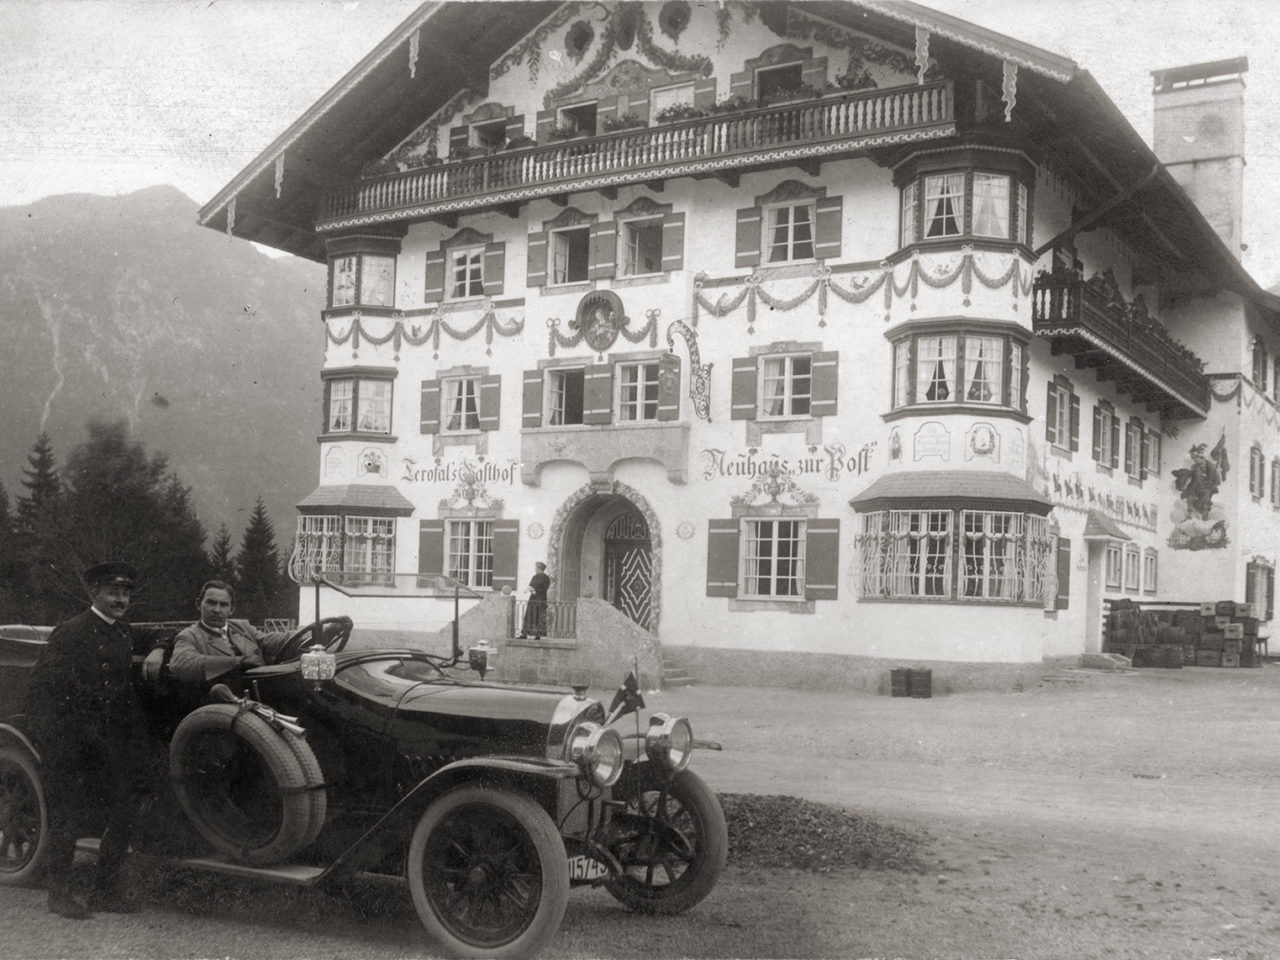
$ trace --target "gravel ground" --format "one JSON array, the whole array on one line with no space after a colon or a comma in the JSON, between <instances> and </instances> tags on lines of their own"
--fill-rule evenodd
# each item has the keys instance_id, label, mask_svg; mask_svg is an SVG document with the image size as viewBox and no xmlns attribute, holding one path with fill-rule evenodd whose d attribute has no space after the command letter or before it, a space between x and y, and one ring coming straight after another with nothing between
<instances>
[{"instance_id":1,"label":"gravel ground","mask_svg":"<svg viewBox=\"0 0 1280 960\"><path fill-rule=\"evenodd\" d=\"M1280 958L1280 787L1276 775L1280 738L1280 664L1256 670L1057 671L1040 686L1019 694L962 694L928 700L699 686L646 695L650 708L689 715L698 736L723 741L724 752L700 752L693 765L723 797L731 829L731 860L725 878L706 902L682 918L642 918L625 913L603 891L575 891L560 934L546 957L662 957L1155 958ZM154 887L149 910L129 917L103 916L79 925L47 916L39 889L0 888L0 912L7 918L0 957L214 957L369 960L432 956L398 887L340 891L334 897L264 886L235 902L224 902L206 877Z\"/></svg>"}]
</instances>

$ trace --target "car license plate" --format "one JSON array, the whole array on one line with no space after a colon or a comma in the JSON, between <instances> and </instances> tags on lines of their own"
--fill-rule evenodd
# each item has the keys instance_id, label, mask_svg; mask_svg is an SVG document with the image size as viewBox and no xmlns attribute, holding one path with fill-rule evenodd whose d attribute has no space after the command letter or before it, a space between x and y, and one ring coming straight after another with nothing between
<instances>
[{"instance_id":1,"label":"car license plate","mask_svg":"<svg viewBox=\"0 0 1280 960\"><path fill-rule=\"evenodd\" d=\"M607 876L608 872L605 865L585 855L581 855L568 858L569 876L572 881L588 881L597 879Z\"/></svg>"}]
</instances>

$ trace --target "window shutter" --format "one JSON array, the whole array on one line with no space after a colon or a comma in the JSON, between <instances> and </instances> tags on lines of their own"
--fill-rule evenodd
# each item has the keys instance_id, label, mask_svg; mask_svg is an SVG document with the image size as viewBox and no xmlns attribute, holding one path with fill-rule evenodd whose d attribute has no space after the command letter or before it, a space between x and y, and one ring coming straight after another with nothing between
<instances>
[{"instance_id":1,"label":"window shutter","mask_svg":"<svg viewBox=\"0 0 1280 960\"><path fill-rule=\"evenodd\" d=\"M1120 462L1120 424L1118 416L1113 415L1111 423L1111 447L1110 466L1114 468L1118 467Z\"/></svg>"},{"instance_id":2,"label":"window shutter","mask_svg":"<svg viewBox=\"0 0 1280 960\"><path fill-rule=\"evenodd\" d=\"M810 519L805 527L805 556L804 589L806 599L836 600L838 592L838 571L840 522L838 518Z\"/></svg>"},{"instance_id":3,"label":"window shutter","mask_svg":"<svg viewBox=\"0 0 1280 960\"><path fill-rule=\"evenodd\" d=\"M1055 604L1055 609L1062 610L1069 609L1071 561L1071 548L1070 539L1059 537L1057 543L1056 570L1057 582Z\"/></svg>"},{"instance_id":4,"label":"window shutter","mask_svg":"<svg viewBox=\"0 0 1280 960\"><path fill-rule=\"evenodd\" d=\"M499 429L500 418L501 374L484 375L480 381L479 410L479 426L482 431L491 431Z\"/></svg>"},{"instance_id":5,"label":"window shutter","mask_svg":"<svg viewBox=\"0 0 1280 960\"><path fill-rule=\"evenodd\" d=\"M518 114L507 119L504 133L505 137L508 141L524 135L524 114Z\"/></svg>"},{"instance_id":6,"label":"window shutter","mask_svg":"<svg viewBox=\"0 0 1280 960\"><path fill-rule=\"evenodd\" d=\"M584 371L583 403L583 424L609 424L612 419L613 383L613 373L612 364L589 364Z\"/></svg>"},{"instance_id":7,"label":"window shutter","mask_svg":"<svg viewBox=\"0 0 1280 960\"><path fill-rule=\"evenodd\" d=\"M514 519L495 520L493 527L493 562L492 585L494 590L501 591L503 587L509 587L515 593L518 583L518 575L519 521Z\"/></svg>"},{"instance_id":8,"label":"window shutter","mask_svg":"<svg viewBox=\"0 0 1280 960\"><path fill-rule=\"evenodd\" d=\"M1145 429L1140 426L1139 428L1141 439L1140 444L1139 455L1138 472L1140 479L1146 479L1147 475L1146 465L1148 461L1150 445L1149 437Z\"/></svg>"},{"instance_id":9,"label":"window shutter","mask_svg":"<svg viewBox=\"0 0 1280 960\"><path fill-rule=\"evenodd\" d=\"M322 420L321 433L329 433L329 415L331 398L330 381L324 380L322 387Z\"/></svg>"},{"instance_id":10,"label":"window shutter","mask_svg":"<svg viewBox=\"0 0 1280 960\"><path fill-rule=\"evenodd\" d=\"M494 242L486 245L483 258L483 291L486 296L497 296L502 294L504 285L505 263L505 242Z\"/></svg>"},{"instance_id":11,"label":"window shutter","mask_svg":"<svg viewBox=\"0 0 1280 960\"><path fill-rule=\"evenodd\" d=\"M739 525L737 519L708 519L708 550L706 582L706 595L710 597L736 597L738 590Z\"/></svg>"},{"instance_id":12,"label":"window shutter","mask_svg":"<svg viewBox=\"0 0 1280 960\"><path fill-rule=\"evenodd\" d=\"M753 71L748 70L730 75L730 96L741 96L749 100L754 100L754 82Z\"/></svg>"},{"instance_id":13,"label":"window shutter","mask_svg":"<svg viewBox=\"0 0 1280 960\"><path fill-rule=\"evenodd\" d=\"M548 234L544 231L535 231L528 234L527 247L527 275L526 284L530 287L541 287L546 285L547 279L547 262Z\"/></svg>"},{"instance_id":14,"label":"window shutter","mask_svg":"<svg viewBox=\"0 0 1280 960\"><path fill-rule=\"evenodd\" d=\"M755 420L757 411L757 361L755 357L733 359L731 381L731 420Z\"/></svg>"},{"instance_id":15,"label":"window shutter","mask_svg":"<svg viewBox=\"0 0 1280 960\"><path fill-rule=\"evenodd\" d=\"M588 279L612 278L616 271L617 249L617 227L615 221L610 220L592 224L590 228L589 249Z\"/></svg>"},{"instance_id":16,"label":"window shutter","mask_svg":"<svg viewBox=\"0 0 1280 960\"><path fill-rule=\"evenodd\" d=\"M1250 604L1259 605L1259 600L1257 593L1257 580L1260 566L1249 560L1246 564L1245 587L1245 602ZM1258 614L1261 609L1256 605L1253 613Z\"/></svg>"},{"instance_id":17,"label":"window shutter","mask_svg":"<svg viewBox=\"0 0 1280 960\"><path fill-rule=\"evenodd\" d=\"M676 354L668 353L662 355L659 360L658 399L657 421L673 421L679 419L680 407L681 360Z\"/></svg>"},{"instance_id":18,"label":"window shutter","mask_svg":"<svg viewBox=\"0 0 1280 960\"><path fill-rule=\"evenodd\" d=\"M425 262L426 266L425 273L424 298L426 302L438 302L444 300L445 286L445 250L433 250L426 253Z\"/></svg>"},{"instance_id":19,"label":"window shutter","mask_svg":"<svg viewBox=\"0 0 1280 960\"><path fill-rule=\"evenodd\" d=\"M1072 393L1070 399L1070 450L1073 452L1078 451L1080 443L1079 437L1080 431L1080 398Z\"/></svg>"},{"instance_id":20,"label":"window shutter","mask_svg":"<svg viewBox=\"0 0 1280 960\"><path fill-rule=\"evenodd\" d=\"M827 352L815 352L811 359L811 394L810 415L815 416L835 416L837 412L838 374L838 350Z\"/></svg>"},{"instance_id":21,"label":"window shutter","mask_svg":"<svg viewBox=\"0 0 1280 960\"><path fill-rule=\"evenodd\" d=\"M541 426L542 418L543 390L543 373L540 369L525 370L523 377L522 408L522 428L535 428Z\"/></svg>"},{"instance_id":22,"label":"window shutter","mask_svg":"<svg viewBox=\"0 0 1280 960\"><path fill-rule=\"evenodd\" d=\"M420 434L437 434L440 429L441 391L441 381L437 379L421 381Z\"/></svg>"},{"instance_id":23,"label":"window shutter","mask_svg":"<svg viewBox=\"0 0 1280 960\"><path fill-rule=\"evenodd\" d=\"M694 80L693 101L693 108L707 112L716 104L716 82L715 77L710 78L702 78Z\"/></svg>"},{"instance_id":24,"label":"window shutter","mask_svg":"<svg viewBox=\"0 0 1280 960\"><path fill-rule=\"evenodd\" d=\"M469 145L469 128L465 125L450 128L449 135L449 150L451 155L460 149Z\"/></svg>"},{"instance_id":25,"label":"window shutter","mask_svg":"<svg viewBox=\"0 0 1280 960\"><path fill-rule=\"evenodd\" d=\"M685 214L682 212L665 217L662 222L662 261L661 268L665 273L684 269L684 246Z\"/></svg>"},{"instance_id":26,"label":"window shutter","mask_svg":"<svg viewBox=\"0 0 1280 960\"><path fill-rule=\"evenodd\" d=\"M1045 434L1046 442L1050 444L1059 444L1056 428L1057 418L1058 395L1054 384L1051 380L1048 385L1047 393L1045 423Z\"/></svg>"},{"instance_id":27,"label":"window shutter","mask_svg":"<svg viewBox=\"0 0 1280 960\"><path fill-rule=\"evenodd\" d=\"M1267 568L1266 573L1266 599L1265 620L1271 621L1273 617L1274 607L1275 583L1275 572L1274 568Z\"/></svg>"},{"instance_id":28,"label":"window shutter","mask_svg":"<svg viewBox=\"0 0 1280 960\"><path fill-rule=\"evenodd\" d=\"M838 259L841 253L843 200L842 195L817 199L815 206L815 241L814 254L817 259Z\"/></svg>"},{"instance_id":29,"label":"window shutter","mask_svg":"<svg viewBox=\"0 0 1280 960\"><path fill-rule=\"evenodd\" d=\"M444 565L444 521L439 519L422 519L419 525L419 545L418 568L419 574L442 574Z\"/></svg>"},{"instance_id":30,"label":"window shutter","mask_svg":"<svg viewBox=\"0 0 1280 960\"><path fill-rule=\"evenodd\" d=\"M536 134L535 139L537 143L544 145L548 143L550 130L555 126L556 120L556 111L552 108L551 110L537 111L535 124Z\"/></svg>"},{"instance_id":31,"label":"window shutter","mask_svg":"<svg viewBox=\"0 0 1280 960\"><path fill-rule=\"evenodd\" d=\"M758 207L737 210L735 268L757 267L761 260L761 230L762 210Z\"/></svg>"},{"instance_id":32,"label":"window shutter","mask_svg":"<svg viewBox=\"0 0 1280 960\"><path fill-rule=\"evenodd\" d=\"M1092 458L1096 461L1100 463L1102 458L1102 433L1103 429L1102 414L1102 406L1094 404L1093 413L1092 450Z\"/></svg>"}]
</instances>

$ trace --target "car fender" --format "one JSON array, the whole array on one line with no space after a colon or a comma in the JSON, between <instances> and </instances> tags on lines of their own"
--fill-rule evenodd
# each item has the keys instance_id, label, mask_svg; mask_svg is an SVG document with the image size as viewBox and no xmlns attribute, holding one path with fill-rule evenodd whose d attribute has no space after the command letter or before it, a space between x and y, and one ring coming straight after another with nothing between
<instances>
[{"instance_id":1,"label":"car fender","mask_svg":"<svg viewBox=\"0 0 1280 960\"><path fill-rule=\"evenodd\" d=\"M30 754L38 764L42 763L41 755L31 740L21 729L10 722L0 722L0 744L10 744L19 746Z\"/></svg>"},{"instance_id":2,"label":"car fender","mask_svg":"<svg viewBox=\"0 0 1280 960\"><path fill-rule=\"evenodd\" d=\"M529 785L535 782L551 782L578 777L579 767L569 762L518 756L488 756L462 759L446 765L425 778L409 791L375 824L333 862L325 871L325 876L345 876L365 869L404 840L418 818L434 799L453 787L465 782L484 779L497 785L515 783Z\"/></svg>"}]
</instances>

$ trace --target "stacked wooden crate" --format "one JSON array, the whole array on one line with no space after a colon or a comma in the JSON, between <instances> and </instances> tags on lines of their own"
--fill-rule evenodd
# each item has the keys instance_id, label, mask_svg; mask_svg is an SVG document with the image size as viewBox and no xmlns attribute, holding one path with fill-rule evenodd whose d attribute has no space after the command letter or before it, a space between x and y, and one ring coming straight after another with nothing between
<instances>
[{"instance_id":1,"label":"stacked wooden crate","mask_svg":"<svg viewBox=\"0 0 1280 960\"><path fill-rule=\"evenodd\" d=\"M1258 620L1253 616L1252 604L1226 601L1179 605L1151 605L1144 607L1126 598L1110 601L1108 605L1104 651L1122 654L1130 659L1135 667L1178 667L1182 666L1245 667L1262 666L1257 650Z\"/></svg>"}]
</instances>

